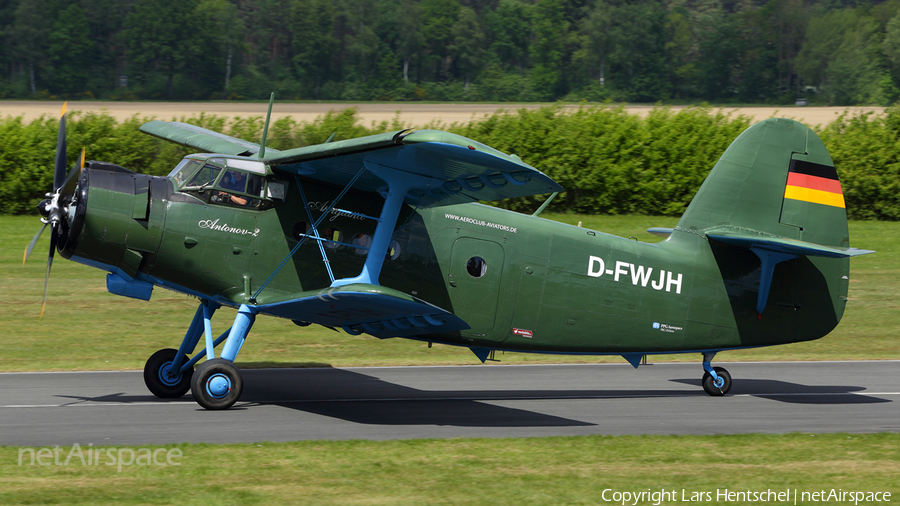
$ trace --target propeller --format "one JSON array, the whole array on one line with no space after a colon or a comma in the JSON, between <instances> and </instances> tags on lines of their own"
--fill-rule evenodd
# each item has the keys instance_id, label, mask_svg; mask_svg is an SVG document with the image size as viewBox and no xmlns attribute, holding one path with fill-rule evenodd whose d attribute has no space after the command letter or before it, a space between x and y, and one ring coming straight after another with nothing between
<instances>
[{"instance_id":1,"label":"propeller","mask_svg":"<svg viewBox=\"0 0 900 506\"><path fill-rule=\"evenodd\" d=\"M49 280L49 276L61 229L65 210L72 201L77 183L84 165L85 153L83 148L80 158L66 177L66 123L65 118L67 106L67 101L62 108L60 119L54 169L54 178L52 192L46 194L46 198L38 204L38 210L42 217L40 221L44 224L31 240L26 248L23 258L23 267L48 224L51 228L50 248L47 263L41 311L41 319L45 310Z\"/></svg>"}]
</instances>

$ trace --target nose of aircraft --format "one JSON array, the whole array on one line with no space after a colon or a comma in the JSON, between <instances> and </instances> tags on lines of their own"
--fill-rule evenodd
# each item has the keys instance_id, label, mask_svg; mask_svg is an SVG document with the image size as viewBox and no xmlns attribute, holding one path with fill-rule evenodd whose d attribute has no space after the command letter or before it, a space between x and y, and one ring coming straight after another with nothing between
<instances>
[{"instance_id":1,"label":"nose of aircraft","mask_svg":"<svg viewBox=\"0 0 900 506\"><path fill-rule=\"evenodd\" d=\"M47 225L51 226L51 242L48 256L41 313L41 317L44 312L50 270L60 235L65 234L64 219L69 213L69 207L72 203L77 184L84 162L84 149L79 160L66 177L66 125L65 118L67 103L62 108L60 119L55 160L53 187L46 197L38 206L39 211L43 225L28 244L23 257L23 266Z\"/></svg>"}]
</instances>

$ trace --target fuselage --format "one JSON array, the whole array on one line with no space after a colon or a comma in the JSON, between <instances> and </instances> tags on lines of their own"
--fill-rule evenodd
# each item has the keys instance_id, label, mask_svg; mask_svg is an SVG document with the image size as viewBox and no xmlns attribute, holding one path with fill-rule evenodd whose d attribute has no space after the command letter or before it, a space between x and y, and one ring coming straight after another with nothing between
<instances>
[{"instance_id":1,"label":"fuselage","mask_svg":"<svg viewBox=\"0 0 900 506\"><path fill-rule=\"evenodd\" d=\"M470 329L415 337L423 340L492 349L568 353L664 353L752 347L815 339L826 335L840 321L847 291L848 260L803 257L778 265L765 315L759 317L755 309L761 263L751 252L714 243L689 230L677 230L663 243L644 243L479 204L460 204L418 210L410 206L403 208L378 282L435 305L463 318ZM302 180L305 202L292 185L283 201L262 202L251 207L218 201L211 187L182 192L173 178L144 176L93 162L83 173L70 237L59 245L63 256L132 279L236 307L246 303L270 304L329 287L332 281L325 262L337 279L358 275L377 223L367 217L377 217L385 200L375 193L350 191L337 207L357 214L333 210L320 220L316 233L329 241L311 241L312 227L339 194L340 188L311 180ZM316 323L316 314L297 314L295 320Z\"/></svg>"}]
</instances>

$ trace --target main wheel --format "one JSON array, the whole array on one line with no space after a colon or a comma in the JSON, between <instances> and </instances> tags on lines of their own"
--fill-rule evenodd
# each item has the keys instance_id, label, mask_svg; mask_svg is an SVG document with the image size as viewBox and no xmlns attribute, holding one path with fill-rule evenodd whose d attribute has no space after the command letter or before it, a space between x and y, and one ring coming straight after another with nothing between
<instances>
[{"instance_id":1,"label":"main wheel","mask_svg":"<svg viewBox=\"0 0 900 506\"><path fill-rule=\"evenodd\" d=\"M712 396L724 396L730 390L732 383L732 379L730 373L725 369L721 367L713 367L718 377L718 381L715 381L709 372L705 372L702 379L702 384L705 391Z\"/></svg>"},{"instance_id":2,"label":"main wheel","mask_svg":"<svg viewBox=\"0 0 900 506\"><path fill-rule=\"evenodd\" d=\"M191 379L194 371L191 367L171 378L168 373L177 353L176 349L163 349L154 353L146 362L143 375L146 386L157 398L178 398L184 395L191 386Z\"/></svg>"},{"instance_id":3,"label":"main wheel","mask_svg":"<svg viewBox=\"0 0 900 506\"><path fill-rule=\"evenodd\" d=\"M243 386L240 372L232 362L220 358L206 361L199 365L193 376L191 383L191 391L196 402L206 409L215 410L228 409L240 398Z\"/></svg>"}]
</instances>

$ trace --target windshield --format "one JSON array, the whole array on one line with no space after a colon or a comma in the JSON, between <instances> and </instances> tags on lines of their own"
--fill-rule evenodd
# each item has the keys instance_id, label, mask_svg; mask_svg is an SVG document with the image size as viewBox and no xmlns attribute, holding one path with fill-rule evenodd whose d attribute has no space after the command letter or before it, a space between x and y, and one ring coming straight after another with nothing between
<instances>
[{"instance_id":1,"label":"windshield","mask_svg":"<svg viewBox=\"0 0 900 506\"><path fill-rule=\"evenodd\" d=\"M173 180L177 187L182 187L185 183L203 163L202 161L190 159L184 159L169 175Z\"/></svg>"},{"instance_id":2,"label":"windshield","mask_svg":"<svg viewBox=\"0 0 900 506\"><path fill-rule=\"evenodd\" d=\"M202 167L186 186L193 187L198 187L211 185L215 180L219 173L222 169L214 165L207 163Z\"/></svg>"}]
</instances>

